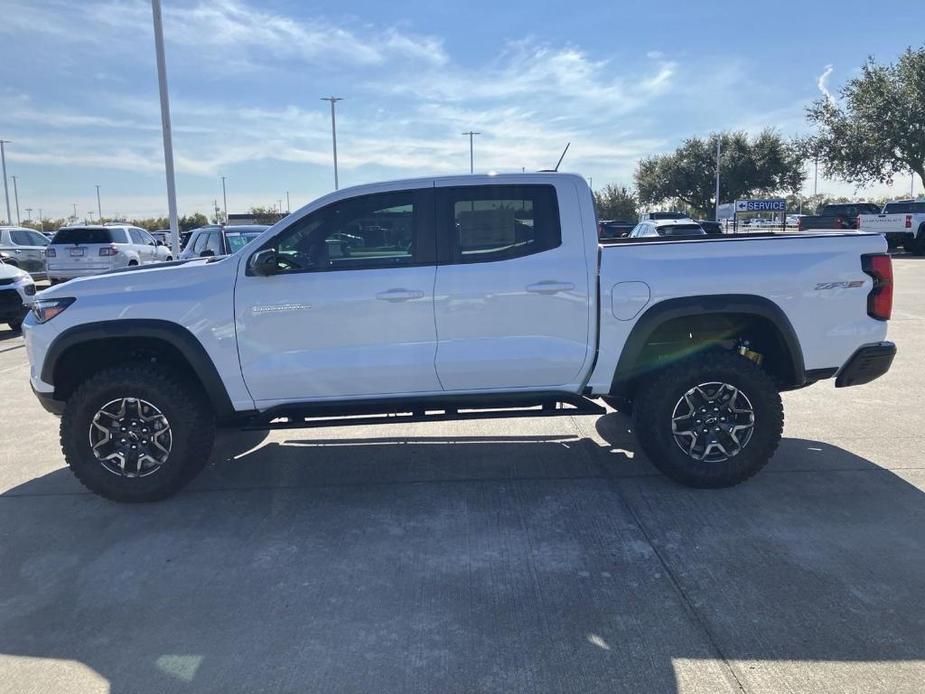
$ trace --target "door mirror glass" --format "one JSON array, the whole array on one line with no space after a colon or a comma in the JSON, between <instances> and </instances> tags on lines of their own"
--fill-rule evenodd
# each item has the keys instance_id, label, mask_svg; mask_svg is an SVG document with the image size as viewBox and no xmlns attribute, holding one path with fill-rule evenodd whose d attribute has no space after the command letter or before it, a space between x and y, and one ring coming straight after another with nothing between
<instances>
[{"instance_id":1,"label":"door mirror glass","mask_svg":"<svg viewBox=\"0 0 925 694\"><path fill-rule=\"evenodd\" d=\"M260 276L270 276L276 274L279 270L278 257L275 249L265 249L256 253L251 257L250 266L253 274Z\"/></svg>"}]
</instances>

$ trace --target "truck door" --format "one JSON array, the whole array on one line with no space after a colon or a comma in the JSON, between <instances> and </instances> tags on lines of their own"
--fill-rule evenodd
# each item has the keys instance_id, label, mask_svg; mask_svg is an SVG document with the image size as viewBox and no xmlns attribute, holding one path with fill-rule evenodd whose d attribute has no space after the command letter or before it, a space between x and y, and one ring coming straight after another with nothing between
<instances>
[{"instance_id":1,"label":"truck door","mask_svg":"<svg viewBox=\"0 0 925 694\"><path fill-rule=\"evenodd\" d=\"M433 186L425 189L387 190L340 200L297 218L270 241L254 247L242 261L235 292L236 333L243 377L253 398L259 403L351 397L441 393L435 370L436 335L433 311L435 256ZM271 276L256 276L247 269L250 256L265 248L276 248L279 270Z\"/></svg>"},{"instance_id":2,"label":"truck door","mask_svg":"<svg viewBox=\"0 0 925 694\"><path fill-rule=\"evenodd\" d=\"M575 384L580 380L589 352L592 289L587 266L597 260L586 256L577 193L573 184L461 185L450 180L437 183L438 264L435 288L435 319L438 339L436 367L442 386L449 391L497 389L541 389Z\"/></svg>"}]
</instances>

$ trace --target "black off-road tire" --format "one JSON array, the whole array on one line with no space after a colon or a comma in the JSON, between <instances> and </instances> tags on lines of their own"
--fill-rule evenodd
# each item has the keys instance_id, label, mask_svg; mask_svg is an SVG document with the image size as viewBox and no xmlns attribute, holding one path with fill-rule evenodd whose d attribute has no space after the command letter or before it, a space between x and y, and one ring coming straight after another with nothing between
<instances>
[{"instance_id":1,"label":"black off-road tire","mask_svg":"<svg viewBox=\"0 0 925 694\"><path fill-rule=\"evenodd\" d=\"M734 486L754 475L768 463L778 446L782 433L784 417L780 395L772 379L755 363L732 352L715 351L686 360L664 370L639 388L634 399L634 429L640 445L655 466L670 479L686 486L700 488L718 488ZM751 437L738 453L722 461L706 462L689 455L676 441L672 429L672 418L676 406L688 391L696 386L713 382L726 383L740 390L750 400L754 413L754 427Z\"/></svg>"},{"instance_id":2,"label":"black off-road tire","mask_svg":"<svg viewBox=\"0 0 925 694\"><path fill-rule=\"evenodd\" d=\"M608 406L617 411L626 415L632 415L633 411L633 402L623 397L605 396L600 397Z\"/></svg>"},{"instance_id":3,"label":"black off-road tire","mask_svg":"<svg viewBox=\"0 0 925 694\"><path fill-rule=\"evenodd\" d=\"M9 327L12 331L16 332L20 331L25 316L23 316L12 320L7 323Z\"/></svg>"},{"instance_id":4,"label":"black off-road tire","mask_svg":"<svg viewBox=\"0 0 925 694\"><path fill-rule=\"evenodd\" d=\"M110 500L125 502L141 502L161 500L173 495L198 474L208 461L213 445L215 429L214 419L208 400L197 387L186 383L171 369L155 364L131 363L101 370L90 377L77 388L68 400L60 423L60 442L67 463L78 480L90 490ZM122 477L108 470L94 454L91 448L89 433L93 417L103 405L119 398L136 398L149 402L160 410L171 426L172 444L169 455L158 470L145 477Z\"/></svg>"}]
</instances>

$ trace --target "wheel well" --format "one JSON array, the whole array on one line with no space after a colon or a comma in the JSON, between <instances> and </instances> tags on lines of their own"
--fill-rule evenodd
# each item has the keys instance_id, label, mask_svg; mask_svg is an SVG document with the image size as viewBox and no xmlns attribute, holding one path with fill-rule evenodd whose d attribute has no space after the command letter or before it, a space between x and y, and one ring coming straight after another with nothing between
<instances>
[{"instance_id":1,"label":"wheel well","mask_svg":"<svg viewBox=\"0 0 925 694\"><path fill-rule=\"evenodd\" d=\"M648 334L631 363L625 364L621 356L618 375L614 380L614 390L631 397L639 379L663 367L707 350L720 349L731 351L748 351L760 355L760 365L770 375L781 390L802 386L803 374L780 328L769 318L757 314L716 312L682 316L669 319L659 324Z\"/></svg>"},{"instance_id":2,"label":"wheel well","mask_svg":"<svg viewBox=\"0 0 925 694\"><path fill-rule=\"evenodd\" d=\"M204 385L195 370L179 349L166 340L152 337L115 337L84 341L67 348L55 362L53 378L55 398L59 400L67 400L77 387L88 378L101 369L129 362L156 362L167 366L182 376L186 382L195 384L205 393Z\"/></svg>"}]
</instances>

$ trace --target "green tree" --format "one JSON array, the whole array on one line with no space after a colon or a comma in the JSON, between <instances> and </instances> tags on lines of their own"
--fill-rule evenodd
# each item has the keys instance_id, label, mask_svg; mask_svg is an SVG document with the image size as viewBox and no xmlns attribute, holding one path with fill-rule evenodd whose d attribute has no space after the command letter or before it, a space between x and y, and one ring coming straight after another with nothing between
<instances>
[{"instance_id":1,"label":"green tree","mask_svg":"<svg viewBox=\"0 0 925 694\"><path fill-rule=\"evenodd\" d=\"M776 195L799 190L804 177L800 148L795 143L784 140L774 131L768 128L752 140L743 132L712 133L707 139L689 138L673 153L657 155L641 160L635 173L639 202L645 204L659 204L676 199L687 205L699 216L711 218L715 207L715 174L717 141L721 142L720 179L720 199L724 202L757 195Z\"/></svg>"},{"instance_id":2,"label":"green tree","mask_svg":"<svg viewBox=\"0 0 925 694\"><path fill-rule=\"evenodd\" d=\"M596 210L598 219L634 221L638 218L636 193L624 186L617 186L613 184L609 184L601 190L593 192Z\"/></svg>"},{"instance_id":3,"label":"green tree","mask_svg":"<svg viewBox=\"0 0 925 694\"><path fill-rule=\"evenodd\" d=\"M280 213L271 207L251 207L250 212L254 218L256 224L264 224L271 225L277 222L285 215Z\"/></svg>"},{"instance_id":4,"label":"green tree","mask_svg":"<svg viewBox=\"0 0 925 694\"><path fill-rule=\"evenodd\" d=\"M819 128L817 135L804 141L804 148L808 157L818 157L825 175L835 177L863 186L877 182L890 183L897 174L916 173L925 183L925 47L915 50L908 48L896 64L878 65L871 57L862 68L861 75L848 81L839 92L841 101L828 97L817 99L808 110L808 119Z\"/></svg>"}]
</instances>

